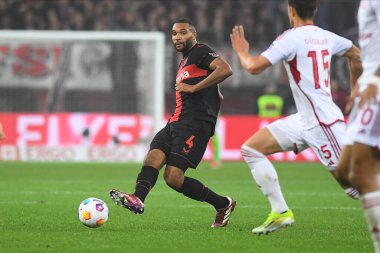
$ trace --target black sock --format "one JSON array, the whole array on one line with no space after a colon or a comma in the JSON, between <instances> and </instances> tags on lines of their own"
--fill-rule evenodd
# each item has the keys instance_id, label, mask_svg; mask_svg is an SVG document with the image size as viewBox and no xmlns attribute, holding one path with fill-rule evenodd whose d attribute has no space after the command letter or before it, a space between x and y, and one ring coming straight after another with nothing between
<instances>
[{"instance_id":1,"label":"black sock","mask_svg":"<svg viewBox=\"0 0 380 253\"><path fill-rule=\"evenodd\" d=\"M143 203L145 199L151 189L152 189L156 182L159 174L159 171L153 167L149 166L143 166L140 173L138 175L136 182L135 190L134 195L135 195L140 198L140 199Z\"/></svg>"},{"instance_id":2,"label":"black sock","mask_svg":"<svg viewBox=\"0 0 380 253\"><path fill-rule=\"evenodd\" d=\"M229 200L225 197L219 195L214 192L197 180L192 178L186 177L185 176L183 184L179 190L179 192L183 193L186 196L192 199L199 201L204 201L214 206L217 210L221 208L223 208L229 205Z\"/></svg>"}]
</instances>

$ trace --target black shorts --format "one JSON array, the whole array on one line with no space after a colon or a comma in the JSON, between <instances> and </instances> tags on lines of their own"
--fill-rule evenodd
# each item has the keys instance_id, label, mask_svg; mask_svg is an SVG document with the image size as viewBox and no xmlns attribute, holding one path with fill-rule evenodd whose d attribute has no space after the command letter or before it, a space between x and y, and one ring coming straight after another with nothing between
<instances>
[{"instance_id":1,"label":"black shorts","mask_svg":"<svg viewBox=\"0 0 380 253\"><path fill-rule=\"evenodd\" d=\"M150 150L155 149L160 149L166 154L166 164L172 166L179 168L185 171L188 167L196 169L203 156L210 138L214 131L215 126L211 123L205 121L195 120L181 120L183 121L169 123L155 135L150 145Z\"/></svg>"}]
</instances>

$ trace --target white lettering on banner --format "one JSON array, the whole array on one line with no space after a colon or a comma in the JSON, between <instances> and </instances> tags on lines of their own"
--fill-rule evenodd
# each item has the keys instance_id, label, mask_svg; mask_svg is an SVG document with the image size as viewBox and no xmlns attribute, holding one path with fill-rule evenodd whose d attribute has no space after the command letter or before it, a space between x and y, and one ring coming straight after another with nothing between
<instances>
[{"instance_id":1,"label":"white lettering on banner","mask_svg":"<svg viewBox=\"0 0 380 253\"><path fill-rule=\"evenodd\" d=\"M90 161L103 162L112 162L116 161L127 162L137 162L137 158L142 156L138 155L138 150L134 147L124 147L110 148L98 147L88 148L88 160Z\"/></svg>"},{"instance_id":2,"label":"white lettering on banner","mask_svg":"<svg viewBox=\"0 0 380 253\"><path fill-rule=\"evenodd\" d=\"M130 128L130 129L134 128L138 126L137 121L138 118L135 116L112 116L109 118L108 125L108 134L111 136L117 136L120 142L133 142L134 140L134 135L131 133L125 130L125 128Z\"/></svg>"},{"instance_id":3,"label":"white lettering on banner","mask_svg":"<svg viewBox=\"0 0 380 253\"><path fill-rule=\"evenodd\" d=\"M78 113L74 113L70 115L68 119L68 124L71 131L73 133L78 137L81 137L83 132L87 127L87 124L85 118L85 114Z\"/></svg>"},{"instance_id":4,"label":"white lettering on banner","mask_svg":"<svg viewBox=\"0 0 380 253\"><path fill-rule=\"evenodd\" d=\"M18 160L18 150L16 146L12 145L3 145L1 146L0 147L0 160L3 160L14 161Z\"/></svg>"},{"instance_id":5,"label":"white lettering on banner","mask_svg":"<svg viewBox=\"0 0 380 253\"><path fill-rule=\"evenodd\" d=\"M139 140L142 141L150 141L152 137L153 131L153 126L152 117L145 116L141 116L140 119L140 125ZM163 122L161 124L163 127L165 124L164 119ZM160 123L156 123L154 124L158 124Z\"/></svg>"},{"instance_id":6,"label":"white lettering on banner","mask_svg":"<svg viewBox=\"0 0 380 253\"><path fill-rule=\"evenodd\" d=\"M25 150L25 159L28 161L75 161L76 159L76 152L74 148L64 147L43 147L35 146L33 147L27 147Z\"/></svg>"},{"instance_id":7,"label":"white lettering on banner","mask_svg":"<svg viewBox=\"0 0 380 253\"><path fill-rule=\"evenodd\" d=\"M20 115L17 119L17 131L19 135L17 139L17 144L19 147L22 146L26 146L31 144L31 142L41 142L43 137L42 136L43 131L42 130L32 129L32 127L42 127L45 123L45 118L41 115Z\"/></svg>"},{"instance_id":8,"label":"white lettering on banner","mask_svg":"<svg viewBox=\"0 0 380 253\"><path fill-rule=\"evenodd\" d=\"M92 139L99 134L101 128L103 127L106 122L106 120L105 116L96 116L93 120L88 123L88 127L90 131L91 140Z\"/></svg>"},{"instance_id":9,"label":"white lettering on banner","mask_svg":"<svg viewBox=\"0 0 380 253\"><path fill-rule=\"evenodd\" d=\"M47 161L72 162L141 162L146 152L146 149L140 145L136 145L132 146L111 148L102 146L98 147L89 147L78 146L58 147L34 146L18 148L19 155L18 155L16 146L11 147L16 156L0 157L3 160L16 160L38 162ZM0 147L0 154L4 154L5 147L4 145ZM6 149L11 150L8 146Z\"/></svg>"},{"instance_id":10,"label":"white lettering on banner","mask_svg":"<svg viewBox=\"0 0 380 253\"><path fill-rule=\"evenodd\" d=\"M85 114L74 114L69 117L69 122L70 130L74 133L75 133L80 140L82 138L82 134L87 128L89 131L89 140L87 144L91 144L93 139L97 136L100 131L100 130L106 123L106 118L104 115L92 117L91 120L87 120L89 116Z\"/></svg>"},{"instance_id":11,"label":"white lettering on banner","mask_svg":"<svg viewBox=\"0 0 380 253\"><path fill-rule=\"evenodd\" d=\"M5 160L58 161L89 161L110 162L114 161L127 162L142 162L152 137L152 125L156 124L151 118L140 115L100 114L73 114L69 113L47 114L30 114L4 113L0 114L3 124L15 126L8 133L7 139L0 143L0 159ZM267 126L270 120L246 116L241 117L225 116L219 119L216 130L220 138L221 159L232 161L242 161L240 147L244 141L261 127ZM292 152L281 152L269 157L274 161L318 161L317 157L310 148L297 155ZM207 149L203 159L207 160L212 157L212 149ZM88 139L82 132L88 128L90 133ZM120 142L112 142L114 136L117 136Z\"/></svg>"},{"instance_id":12,"label":"white lettering on banner","mask_svg":"<svg viewBox=\"0 0 380 253\"><path fill-rule=\"evenodd\" d=\"M140 134L143 141L151 137L152 131L152 126L151 119L146 119L142 120L142 117L133 115L131 116L113 116L98 114L99 115L75 114L66 116L64 115L39 115L33 114L31 115L21 115L16 118L17 132L16 142L17 146L43 145L48 146L73 145L90 145L94 144L101 145L107 145L113 136L117 136L120 142L124 144L135 144L140 141ZM82 136L85 129L89 129L89 137Z\"/></svg>"},{"instance_id":13,"label":"white lettering on banner","mask_svg":"<svg viewBox=\"0 0 380 253\"><path fill-rule=\"evenodd\" d=\"M57 116L50 116L48 119L48 128L47 137L48 135L47 142L48 146L56 146L60 144L59 137L59 120Z\"/></svg>"}]
</instances>

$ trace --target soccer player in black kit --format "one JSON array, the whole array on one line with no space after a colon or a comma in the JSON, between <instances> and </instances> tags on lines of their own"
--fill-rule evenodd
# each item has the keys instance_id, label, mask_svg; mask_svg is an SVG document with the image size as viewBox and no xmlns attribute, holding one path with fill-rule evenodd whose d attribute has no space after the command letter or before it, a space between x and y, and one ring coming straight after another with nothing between
<instances>
[{"instance_id":1,"label":"soccer player in black kit","mask_svg":"<svg viewBox=\"0 0 380 253\"><path fill-rule=\"evenodd\" d=\"M216 217L212 227L223 227L227 225L231 214L235 207L236 203L231 197L220 196L197 180L184 175L189 167L195 169L201 160L205 151L210 137L214 134L215 126L222 96L217 85L232 74L231 67L206 45L198 43L196 39L197 34L194 26L190 20L180 19L174 23L172 30L172 41L177 51L182 53L183 57L176 75L176 108L165 127L156 134L150 145L150 149L144 160L141 171L137 177L134 194L128 194L118 190L111 190L110 196L116 204L128 209L136 214L142 214L144 210L144 202L146 197L155 184L161 169L166 164L164 178L168 186L189 198L199 201L204 201L212 205L216 210Z\"/></svg>"}]
</instances>

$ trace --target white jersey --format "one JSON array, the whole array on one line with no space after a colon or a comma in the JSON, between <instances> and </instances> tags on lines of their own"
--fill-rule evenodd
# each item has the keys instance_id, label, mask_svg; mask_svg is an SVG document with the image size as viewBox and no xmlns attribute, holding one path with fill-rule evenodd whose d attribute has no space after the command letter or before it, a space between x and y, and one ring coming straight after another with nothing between
<instances>
[{"instance_id":1,"label":"white jersey","mask_svg":"<svg viewBox=\"0 0 380 253\"><path fill-rule=\"evenodd\" d=\"M360 91L364 90L368 84L368 80L375 72L380 65L380 1L374 1L362 0L359 9L358 13L359 33L359 42L361 50L361 55L363 67L364 71L360 79Z\"/></svg>"},{"instance_id":2,"label":"white jersey","mask_svg":"<svg viewBox=\"0 0 380 253\"><path fill-rule=\"evenodd\" d=\"M281 60L283 61L287 72L291 88L299 115L301 120L301 127L304 129L309 129L318 125L330 125L338 121L343 121L344 119L342 112L334 102L331 95L330 80L330 64L332 55L342 55L352 47L352 42L331 32L322 29L313 25L305 25L305 26L294 28L287 31L280 35L262 55L268 59L272 65Z\"/></svg>"}]
</instances>

